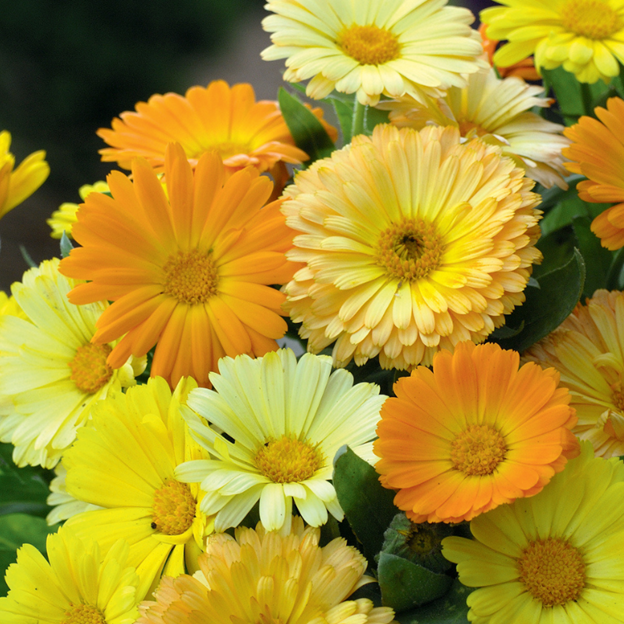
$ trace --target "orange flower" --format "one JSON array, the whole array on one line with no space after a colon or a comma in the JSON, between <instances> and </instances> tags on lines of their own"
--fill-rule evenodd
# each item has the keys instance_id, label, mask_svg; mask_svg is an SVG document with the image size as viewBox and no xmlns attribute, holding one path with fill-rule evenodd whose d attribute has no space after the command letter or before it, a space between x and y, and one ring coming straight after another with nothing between
<instances>
[{"instance_id":1,"label":"orange flower","mask_svg":"<svg viewBox=\"0 0 624 624\"><path fill-rule=\"evenodd\" d=\"M478 30L482 37L483 47L490 65L496 69L500 78L515 77L530 81L536 81L542 79L537 71L534 64L534 60L532 56L527 57L512 65L507 67L500 67L494 65L493 57L498 45L499 40L491 39L486 35L487 25L482 23Z\"/></svg>"},{"instance_id":2,"label":"orange flower","mask_svg":"<svg viewBox=\"0 0 624 624\"><path fill-rule=\"evenodd\" d=\"M217 369L218 358L245 353L256 357L277 348L275 339L283 337L287 327L279 314L285 296L268 285L288 281L297 265L287 262L284 253L292 244L292 234L280 212L280 200L262 207L272 191L272 183L251 168L235 173L224 184L224 167L218 155L209 152L200 158L194 173L180 144L170 144L166 149L165 166L167 193L147 161L138 158L132 165L133 182L120 172L112 172L107 179L112 197L98 193L91 193L81 207L72 234L83 247L74 249L60 264L62 274L92 280L75 288L68 294L71 302L79 305L101 300L114 302L97 321L94 343L105 343L126 334L107 359L110 366L117 369L132 354L145 354L157 343L151 370L152 376L164 376L173 387L183 375L193 376L200 385L208 386L208 372Z\"/></svg>"},{"instance_id":3,"label":"orange flower","mask_svg":"<svg viewBox=\"0 0 624 624\"><path fill-rule=\"evenodd\" d=\"M572 145L561 152L573 162L566 163L567 169L574 173L585 175L589 179L578 184L577 189L582 200L595 203L612 202L619 202L596 217L592 223L591 229L601 240L602 245L612 251L624 247L624 101L619 98L610 98L607 102L607 109L596 107L595 112L600 120L584 116L579 119L579 123L565 130L563 134L573 141Z\"/></svg>"},{"instance_id":4,"label":"orange flower","mask_svg":"<svg viewBox=\"0 0 624 624\"><path fill-rule=\"evenodd\" d=\"M577 421L567 389L557 387L560 375L553 369L542 369L531 362L518 369L519 353L491 344L476 345L464 341L456 347L455 352L441 351L433 359L433 371L421 365L408 377L400 379L395 386L396 398L389 398L382 407L374 451L380 458L376 468L385 487L399 490L393 502L415 522L457 522L468 520L501 504L536 494L548 483L554 474L562 470L568 459L578 455L579 443L570 431Z\"/></svg>"}]
</instances>

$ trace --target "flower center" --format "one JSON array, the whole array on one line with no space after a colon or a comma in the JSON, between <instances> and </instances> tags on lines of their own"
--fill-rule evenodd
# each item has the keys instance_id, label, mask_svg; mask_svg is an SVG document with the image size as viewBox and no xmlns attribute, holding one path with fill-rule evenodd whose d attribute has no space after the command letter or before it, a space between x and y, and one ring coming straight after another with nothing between
<instances>
[{"instance_id":1,"label":"flower center","mask_svg":"<svg viewBox=\"0 0 624 624\"><path fill-rule=\"evenodd\" d=\"M624 412L624 389L621 380L620 380L611 385L612 393L612 402L615 407L622 412Z\"/></svg>"},{"instance_id":2,"label":"flower center","mask_svg":"<svg viewBox=\"0 0 624 624\"><path fill-rule=\"evenodd\" d=\"M562 23L567 30L581 36L596 40L603 40L622 28L618 13L604 0L569 0L562 8Z\"/></svg>"},{"instance_id":3,"label":"flower center","mask_svg":"<svg viewBox=\"0 0 624 624\"><path fill-rule=\"evenodd\" d=\"M400 46L397 37L390 32L373 25L369 26L354 25L339 33L337 43L347 55L363 65L379 65L395 59L399 56Z\"/></svg>"},{"instance_id":4,"label":"flower center","mask_svg":"<svg viewBox=\"0 0 624 624\"><path fill-rule=\"evenodd\" d=\"M470 121L463 121L459 123L459 130L462 137L468 138L481 137L491 133L480 126Z\"/></svg>"},{"instance_id":5,"label":"flower center","mask_svg":"<svg viewBox=\"0 0 624 624\"><path fill-rule=\"evenodd\" d=\"M191 526L195 517L196 507L196 501L192 494L188 485L172 479L168 481L154 493L154 501L152 513L152 528L166 535L180 535L187 531Z\"/></svg>"},{"instance_id":6,"label":"flower center","mask_svg":"<svg viewBox=\"0 0 624 624\"><path fill-rule=\"evenodd\" d=\"M72 607L69 611L66 611L60 624L106 624L106 621L101 611L95 607L81 604Z\"/></svg>"},{"instance_id":7,"label":"flower center","mask_svg":"<svg viewBox=\"0 0 624 624\"><path fill-rule=\"evenodd\" d=\"M192 305L204 303L217 293L218 276L216 268L210 254L196 249L189 252L180 251L170 256L163 268L165 275L164 293L171 296L181 302Z\"/></svg>"},{"instance_id":8,"label":"flower center","mask_svg":"<svg viewBox=\"0 0 624 624\"><path fill-rule=\"evenodd\" d=\"M399 223L391 226L380 235L375 251L375 259L378 265L386 269L388 276L403 280L414 281L425 277L439 266L442 252L442 246L433 225L412 219L407 219Z\"/></svg>"},{"instance_id":9,"label":"flower center","mask_svg":"<svg viewBox=\"0 0 624 624\"><path fill-rule=\"evenodd\" d=\"M255 463L261 473L275 483L284 483L301 482L313 476L316 471L324 465L324 458L317 448L308 443L283 436L277 440L267 442L256 454Z\"/></svg>"},{"instance_id":10,"label":"flower center","mask_svg":"<svg viewBox=\"0 0 624 624\"><path fill-rule=\"evenodd\" d=\"M548 538L531 542L518 561L520 578L530 593L546 607L551 607L564 604L578 599L585 585L585 566L582 556L579 551L565 540L560 538Z\"/></svg>"},{"instance_id":11,"label":"flower center","mask_svg":"<svg viewBox=\"0 0 624 624\"><path fill-rule=\"evenodd\" d=\"M252 151L248 145L244 144L235 143L229 142L225 142L214 146L224 160L233 156L240 154L249 154L250 151Z\"/></svg>"},{"instance_id":12,"label":"flower center","mask_svg":"<svg viewBox=\"0 0 624 624\"><path fill-rule=\"evenodd\" d=\"M505 439L496 429L489 425L471 425L465 430L459 434L451 444L451 458L454 468L470 476L475 475L482 476L491 474L504 458L507 450Z\"/></svg>"},{"instance_id":13,"label":"flower center","mask_svg":"<svg viewBox=\"0 0 624 624\"><path fill-rule=\"evenodd\" d=\"M71 373L70 378L82 392L93 394L103 387L108 381L113 374L113 370L107 363L107 358L112 350L107 344L102 345L87 343L77 349L76 354L72 360L68 363Z\"/></svg>"}]
</instances>

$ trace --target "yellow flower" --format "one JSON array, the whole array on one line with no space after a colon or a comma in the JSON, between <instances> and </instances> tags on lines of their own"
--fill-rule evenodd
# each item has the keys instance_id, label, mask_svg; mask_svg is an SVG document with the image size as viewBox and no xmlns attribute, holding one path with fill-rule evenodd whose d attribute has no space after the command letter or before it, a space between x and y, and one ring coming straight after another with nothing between
<instances>
[{"instance_id":1,"label":"yellow flower","mask_svg":"<svg viewBox=\"0 0 624 624\"><path fill-rule=\"evenodd\" d=\"M452 536L443 540L443 556L458 564L459 579L464 585L481 588L468 595L469 621L475 624L621 624L624 611L624 567L621 554L624 549L624 464L616 459L594 458L589 444L583 443L581 456L569 462L563 472L555 476L542 492L531 498L517 500L510 505L504 505L474 519L469 526L475 540Z\"/></svg>"},{"instance_id":2,"label":"yellow flower","mask_svg":"<svg viewBox=\"0 0 624 624\"><path fill-rule=\"evenodd\" d=\"M369 599L346 600L356 589L374 580L363 575L367 564L364 557L340 537L319 548L320 530L309 527L304 528L301 518L294 518L291 531L284 534L266 531L259 524L256 531L243 527L236 528L235 538L224 533L209 537L206 552L199 557L200 571L194 577L164 578L155 596L156 602L144 602L140 607L141 615L138 624L226 624L248 622L277 622L284 624L390 624L395 613L389 607L375 607Z\"/></svg>"},{"instance_id":3,"label":"yellow flower","mask_svg":"<svg viewBox=\"0 0 624 624\"><path fill-rule=\"evenodd\" d=\"M353 385L353 376L345 370L331 372L331 358L305 354L298 362L292 350L284 349L254 360L246 356L222 359L219 364L220 374L212 373L210 377L216 390L197 389L190 394L188 405L212 424L207 425L187 410L186 417L194 438L216 459L189 462L177 468L176 477L185 482L201 482L201 489L207 493L200 505L205 514L215 514L215 529L220 531L239 524L255 504L260 501L260 520L267 530L279 529L290 522L293 499L304 520L314 527L327 522L328 511L340 521L344 516L332 484L333 458L340 447L346 444L355 452L373 464L372 443L381 405L385 399L375 384L362 383Z\"/></svg>"},{"instance_id":4,"label":"yellow flower","mask_svg":"<svg viewBox=\"0 0 624 624\"><path fill-rule=\"evenodd\" d=\"M483 53L479 33L469 27L475 18L466 8L446 7L446 0L304 0L269 0L266 8L275 14L263 19L263 28L271 34L272 45L261 53L264 60L286 59L285 81L297 82L311 78L305 93L315 99L322 99L333 90L346 93L356 93L359 103L375 105L382 93L391 97L400 97L407 93L418 99L425 94L439 96L450 86L465 87L465 75L487 67L487 62L478 57Z\"/></svg>"},{"instance_id":5,"label":"yellow flower","mask_svg":"<svg viewBox=\"0 0 624 624\"><path fill-rule=\"evenodd\" d=\"M45 160L45 151L38 151L31 154L14 170L15 158L9 151L11 140L11 136L9 132L3 130L0 134L0 218L21 203L36 191L48 177L50 170L49 166Z\"/></svg>"},{"instance_id":6,"label":"yellow flower","mask_svg":"<svg viewBox=\"0 0 624 624\"><path fill-rule=\"evenodd\" d=\"M78 282L66 278L58 272L59 260L53 259L25 272L22 282L13 283L12 294L28 320L10 315L0 315L0 395L12 398L13 408L0 414L0 440L14 444L13 460L20 466L27 464L54 467L67 447L74 441L77 429L84 424L94 403L105 396L112 387L127 387L136 383L135 376L141 374L146 364L145 358L129 358L115 371L105 362L115 343L91 344L97 320L109 304L100 301L81 308L68 303L67 294Z\"/></svg>"},{"instance_id":7,"label":"yellow flower","mask_svg":"<svg viewBox=\"0 0 624 624\"><path fill-rule=\"evenodd\" d=\"M567 186L563 178L567 173L563 164L562 149L571 143L562 134L563 126L549 122L530 110L536 107L548 107L552 100L538 96L543 95L543 87L529 85L521 79L512 77L499 80L494 69L469 75L466 88L452 87L439 101L428 98L421 103L407 96L399 100L380 103L379 107L390 111L390 122L399 127L410 127L419 130L429 124L458 127L462 136L468 139L479 137L488 143L500 146L503 155L511 157L519 167L524 167L527 176L549 188L555 184L566 190Z\"/></svg>"},{"instance_id":8,"label":"yellow flower","mask_svg":"<svg viewBox=\"0 0 624 624\"><path fill-rule=\"evenodd\" d=\"M490 7L480 12L481 21L487 25L487 38L510 41L494 54L494 62L497 66L508 67L533 54L536 68L549 70L563 65L565 70L574 74L579 81L585 83L594 83L601 79L608 83L612 77L619 75L618 61L624 64L624 6L619 0L497 0L504 7Z\"/></svg>"},{"instance_id":9,"label":"yellow flower","mask_svg":"<svg viewBox=\"0 0 624 624\"><path fill-rule=\"evenodd\" d=\"M78 539L69 529L61 528L58 532L47 537L47 551L49 562L31 544L26 544L17 551L17 563L8 567L6 574L6 582L10 589L8 596L0 599L0 621L5 624L133 624L138 616L137 606L144 596L139 589L139 579L134 568L127 565L128 545L120 539L104 556L97 542L92 539Z\"/></svg>"},{"instance_id":10,"label":"yellow flower","mask_svg":"<svg viewBox=\"0 0 624 624\"><path fill-rule=\"evenodd\" d=\"M333 352L335 365L343 366L353 358L358 366L379 354L381 367L405 369L421 363L429 365L434 354L442 348L451 350L461 340L483 341L515 306L522 303L532 263L540 260L542 254L533 246L538 237L539 197L530 191L534 183L497 148L476 139L462 144L457 128L427 127L420 131L377 125L371 138L358 135L351 144L296 175L294 184L286 188L283 208L289 226L301 233L294 238L294 249L287 254L291 260L307 264L284 289L288 297L286 305L294 322L302 322L301 336L308 339L308 350L317 353L336 340Z\"/></svg>"}]
</instances>

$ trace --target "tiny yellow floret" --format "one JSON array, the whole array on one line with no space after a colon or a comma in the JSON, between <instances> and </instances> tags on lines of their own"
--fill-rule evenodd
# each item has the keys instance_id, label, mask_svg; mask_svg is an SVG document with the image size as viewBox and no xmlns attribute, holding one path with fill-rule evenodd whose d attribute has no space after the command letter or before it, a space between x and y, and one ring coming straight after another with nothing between
<instances>
[{"instance_id":1,"label":"tiny yellow floret","mask_svg":"<svg viewBox=\"0 0 624 624\"><path fill-rule=\"evenodd\" d=\"M113 369L107 364L107 358L112 349L108 344L98 345L91 343L87 343L77 349L75 357L68 363L71 373L71 379L81 391L91 394L95 393L107 384L113 373Z\"/></svg>"},{"instance_id":2,"label":"tiny yellow floret","mask_svg":"<svg viewBox=\"0 0 624 624\"><path fill-rule=\"evenodd\" d=\"M106 621L101 611L95 607L83 604L78 604L67 611L63 620L61 620L61 624L106 624Z\"/></svg>"},{"instance_id":3,"label":"tiny yellow floret","mask_svg":"<svg viewBox=\"0 0 624 624\"><path fill-rule=\"evenodd\" d=\"M610 7L608 3L603 0L568 0L562 10L562 24L568 30L578 35L594 40L603 40L622 28L622 24L616 11Z\"/></svg>"},{"instance_id":4,"label":"tiny yellow floret","mask_svg":"<svg viewBox=\"0 0 624 624\"><path fill-rule=\"evenodd\" d=\"M193 305L206 302L217 293L218 276L216 267L210 254L195 249L189 252L180 251L170 256L163 268L166 277L164 287L164 293L171 296L182 303Z\"/></svg>"},{"instance_id":5,"label":"tiny yellow floret","mask_svg":"<svg viewBox=\"0 0 624 624\"><path fill-rule=\"evenodd\" d=\"M387 30L374 25L364 26L354 25L339 34L337 42L345 53L362 65L380 65L396 59L400 53L400 45L396 36Z\"/></svg>"},{"instance_id":6,"label":"tiny yellow floret","mask_svg":"<svg viewBox=\"0 0 624 624\"><path fill-rule=\"evenodd\" d=\"M317 470L324 465L324 458L317 448L306 442L284 436L276 440L267 442L258 452L255 458L255 463L261 473L276 483L289 483L305 481L313 476Z\"/></svg>"},{"instance_id":7,"label":"tiny yellow floret","mask_svg":"<svg viewBox=\"0 0 624 624\"><path fill-rule=\"evenodd\" d=\"M451 460L455 469L460 471L469 476L476 475L482 476L492 474L505 457L507 448L504 437L491 425L471 425L465 430L459 434L451 444Z\"/></svg>"},{"instance_id":8,"label":"tiny yellow floret","mask_svg":"<svg viewBox=\"0 0 624 624\"><path fill-rule=\"evenodd\" d=\"M162 487L155 491L154 496L152 527L166 535L180 535L184 533L192 526L196 513L196 502L187 484L172 479L166 482Z\"/></svg>"}]
</instances>

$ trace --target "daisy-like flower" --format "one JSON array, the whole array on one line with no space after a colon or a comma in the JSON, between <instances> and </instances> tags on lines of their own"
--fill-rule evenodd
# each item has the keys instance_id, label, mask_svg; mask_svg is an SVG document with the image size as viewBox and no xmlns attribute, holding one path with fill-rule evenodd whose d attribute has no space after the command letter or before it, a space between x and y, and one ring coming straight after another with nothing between
<instances>
[{"instance_id":1,"label":"daisy-like flower","mask_svg":"<svg viewBox=\"0 0 624 624\"><path fill-rule=\"evenodd\" d=\"M7 295L4 291L0 291L0 315L7 315L16 316L27 320L27 317L21 309L17 303L16 299L11 295Z\"/></svg>"},{"instance_id":2,"label":"daisy-like flower","mask_svg":"<svg viewBox=\"0 0 624 624\"><path fill-rule=\"evenodd\" d=\"M73 238L72 233L72 228L77 220L78 204L66 202L61 205L58 210L52 213L51 218L46 221L52 230L51 237L57 239L61 239L64 232L69 238ZM79 190L80 198L84 201L89 194L93 192L104 193L109 193L109 186L104 181L98 181L91 185L83 185Z\"/></svg>"},{"instance_id":3,"label":"daisy-like flower","mask_svg":"<svg viewBox=\"0 0 624 624\"><path fill-rule=\"evenodd\" d=\"M460 522L521 497L531 496L541 491L555 473L563 469L568 458L578 455L578 442L570 430L577 422L567 389L557 387L559 376L553 369L543 370L531 362L518 369L519 353L491 344L475 345L469 341L457 346L455 352L442 351L433 358L433 371L423 366L395 383L396 398L389 398L382 408L373 452L381 458L375 466L385 487L399 490L393 502L415 522Z\"/></svg>"},{"instance_id":4,"label":"daisy-like flower","mask_svg":"<svg viewBox=\"0 0 624 624\"><path fill-rule=\"evenodd\" d=\"M173 388L182 376L191 375L201 385L207 385L210 370L216 370L219 358L244 353L257 356L278 348L275 339L283 337L288 326L280 316L284 295L269 286L290 280L295 266L284 257L293 237L279 210L281 201L264 205L274 187L269 179L248 168L236 173L224 182L224 167L218 155L206 153L193 171L181 146L169 144L165 163L166 193L155 172L144 159L136 159L133 165L133 181L118 171L107 177L112 196L91 192L80 209L72 235L83 247L73 249L60 265L64 275L92 280L75 288L68 297L72 303L81 305L104 299L114 302L98 320L94 344L101 344L124 336L108 357L108 365L117 369L130 355L143 356L156 344L151 375L165 377Z\"/></svg>"},{"instance_id":5,"label":"daisy-like flower","mask_svg":"<svg viewBox=\"0 0 624 624\"><path fill-rule=\"evenodd\" d=\"M436 100L428 99L422 104L407 96L396 101L383 102L380 107L390 111L390 122L399 127L410 127L420 130L429 124L458 127L463 138L479 137L491 144L500 146L503 154L512 158L516 164L526 170L526 175L548 188L555 184L567 190L567 185L563 178L567 173L563 164L562 149L571 143L561 134L565 127L548 121L530 110L535 107L548 107L553 100L539 96L543 94L543 87L529 85L520 78L498 78L494 69L469 75L467 88L451 87L443 98Z\"/></svg>"},{"instance_id":6,"label":"daisy-like flower","mask_svg":"<svg viewBox=\"0 0 624 624\"><path fill-rule=\"evenodd\" d=\"M48 562L36 548L29 544L22 546L17 553L17 562L8 567L5 578L10 590L7 597L0 598L0 621L5 624L133 624L138 616L137 606L145 594L140 592L139 579L134 568L128 565L128 545L119 539L104 556L97 542L92 539L78 539L69 529L61 528L58 533L49 535L47 539Z\"/></svg>"},{"instance_id":7,"label":"daisy-like flower","mask_svg":"<svg viewBox=\"0 0 624 624\"><path fill-rule=\"evenodd\" d=\"M601 79L608 83L611 79L619 74L618 61L624 64L624 45L621 40L624 33L624 5L618 0L522 0L496 0L502 6L485 8L480 14L481 21L488 26L486 33L489 38L509 41L494 54L494 64L506 68L534 53L535 66L539 69L553 69L562 65L566 71L573 73L581 83L594 83Z\"/></svg>"},{"instance_id":8,"label":"daisy-like flower","mask_svg":"<svg viewBox=\"0 0 624 624\"><path fill-rule=\"evenodd\" d=\"M335 366L343 366L353 358L358 365L379 354L382 368L406 369L421 363L429 364L439 348L450 349L461 340L483 341L525 297L523 292L531 272L531 263L541 260L541 254L534 246L539 234L537 205L540 197L529 191L534 184L512 160L501 155L500 149L476 139L462 144L457 127L427 127L419 132L385 125L375 127L372 137L357 136L349 147L333 152L331 158L316 161L308 170L300 172L284 194L291 199L282 205L289 226L298 231L289 259L307 264L284 289L288 296L287 307L294 322L301 322L300 336L308 339L308 350L317 353L336 340L333 352Z\"/></svg>"},{"instance_id":9,"label":"daisy-like flower","mask_svg":"<svg viewBox=\"0 0 624 624\"><path fill-rule=\"evenodd\" d=\"M234 538L224 533L209 537L205 554L199 557L200 572L193 577L164 578L155 595L156 601L144 602L140 607L141 615L137 624L231 624L235 622L279 622L283 624L346 624L352 622L363 624L390 624L395 614L389 607L375 607L369 599L346 600L355 590L374 579L363 575L366 568L366 560L355 548L347 545L344 539L336 538L324 547L319 546L320 530L304 526L300 518L295 518L288 534L266 532L260 524L255 530L239 526Z\"/></svg>"},{"instance_id":10,"label":"daisy-like flower","mask_svg":"<svg viewBox=\"0 0 624 624\"><path fill-rule=\"evenodd\" d=\"M54 467L67 447L74 441L77 429L84 424L94 403L106 396L112 387L127 387L135 384L135 377L143 372L146 364L145 358L126 357L115 371L106 362L115 345L110 340L97 345L90 343L96 331L96 322L108 305L104 302L93 303L80 308L69 303L67 293L79 283L58 273L59 260L54 259L27 271L22 282L13 283L12 294L28 320L11 315L0 315L0 395L11 398L12 409L0 412L0 441L14 444L13 458L18 467L27 464Z\"/></svg>"},{"instance_id":11,"label":"daisy-like flower","mask_svg":"<svg viewBox=\"0 0 624 624\"><path fill-rule=\"evenodd\" d=\"M106 552L118 538L129 543L129 563L136 566L144 591L155 584L161 572L175 577L188 569L192 574L196 569L196 556L202 551L205 537L211 531L211 525L198 507L198 487L177 481L174 475L175 468L186 460L207 458L207 454L188 437L180 409L189 392L197 384L191 379L181 380L173 394L163 378L151 378L146 385L135 386L124 393L114 393L94 406L90 425L81 429L76 441L62 459L67 472L65 482L67 493L77 500L103 508L72 515L66 523L76 535L94 538Z\"/></svg>"},{"instance_id":12,"label":"daisy-like flower","mask_svg":"<svg viewBox=\"0 0 624 624\"><path fill-rule=\"evenodd\" d=\"M50 170L48 163L44 160L46 155L44 151L38 151L31 154L21 162L15 170L15 157L9 150L11 142L11 136L9 132L3 130L0 134L0 218L21 203L36 191L48 177Z\"/></svg>"},{"instance_id":13,"label":"daisy-like flower","mask_svg":"<svg viewBox=\"0 0 624 624\"><path fill-rule=\"evenodd\" d=\"M275 14L265 18L262 23L264 29L270 33L273 45L261 52L264 60L286 59L285 81L297 82L311 78L306 91L309 98L322 99L333 90L346 93L356 93L360 104L376 105L382 93L391 97L400 97L407 93L418 99L425 94L438 97L450 86L465 86L465 76L487 66L486 62L478 57L483 53L479 34L469 26L474 20L472 13L464 8L446 6L447 0L319 0L269 0L265 8Z\"/></svg>"},{"instance_id":14,"label":"daisy-like flower","mask_svg":"<svg viewBox=\"0 0 624 624\"><path fill-rule=\"evenodd\" d=\"M523 358L541 365L554 367L561 374L561 385L569 389L572 399L570 405L576 409L578 423L572 431L581 439L591 441L596 455L608 457L624 455L624 292L599 290L583 305L579 304L568 318L554 331L523 354Z\"/></svg>"},{"instance_id":15,"label":"daisy-like flower","mask_svg":"<svg viewBox=\"0 0 624 624\"><path fill-rule=\"evenodd\" d=\"M201 389L191 392L187 405L210 422L209 427L188 409L186 417L193 436L215 459L189 462L176 469L176 478L186 482L201 482L201 490L207 493L200 503L205 514L215 514L215 529L221 531L240 523L259 499L260 521L267 530L289 529L293 499L301 515L308 524L318 527L327 521L328 511L340 521L344 516L331 483L333 459L340 446L347 445L356 453L373 464L372 443L381 405L386 398L375 384L361 383L353 385L353 375L343 370L332 372L331 357L306 354L298 362L290 348L253 360L247 356L222 359L219 364L220 374L212 373L210 377L216 391Z\"/></svg>"},{"instance_id":16,"label":"daisy-like flower","mask_svg":"<svg viewBox=\"0 0 624 624\"><path fill-rule=\"evenodd\" d=\"M443 540L443 555L458 565L459 579L465 585L479 588L468 596L468 619L475 624L553 624L619 624L622 620L624 599L621 588L624 583L624 568L621 555L624 548L624 464L616 459L594 458L589 444L583 443L581 456L571 461L540 494L498 508L473 520L470 527L474 540L452 536Z\"/></svg>"},{"instance_id":17,"label":"daisy-like flower","mask_svg":"<svg viewBox=\"0 0 624 624\"><path fill-rule=\"evenodd\" d=\"M624 101L620 98L610 98L607 102L607 109L596 107L595 112L600 121L590 117L582 116L577 124L563 131L573 144L562 153L573 162L566 163L566 168L572 172L584 175L589 179L578 183L577 189L582 200L595 203L619 202L603 212L594 219L590 228L601 240L602 245L612 251L624 247L624 139L622 133L624 121Z\"/></svg>"}]
</instances>

